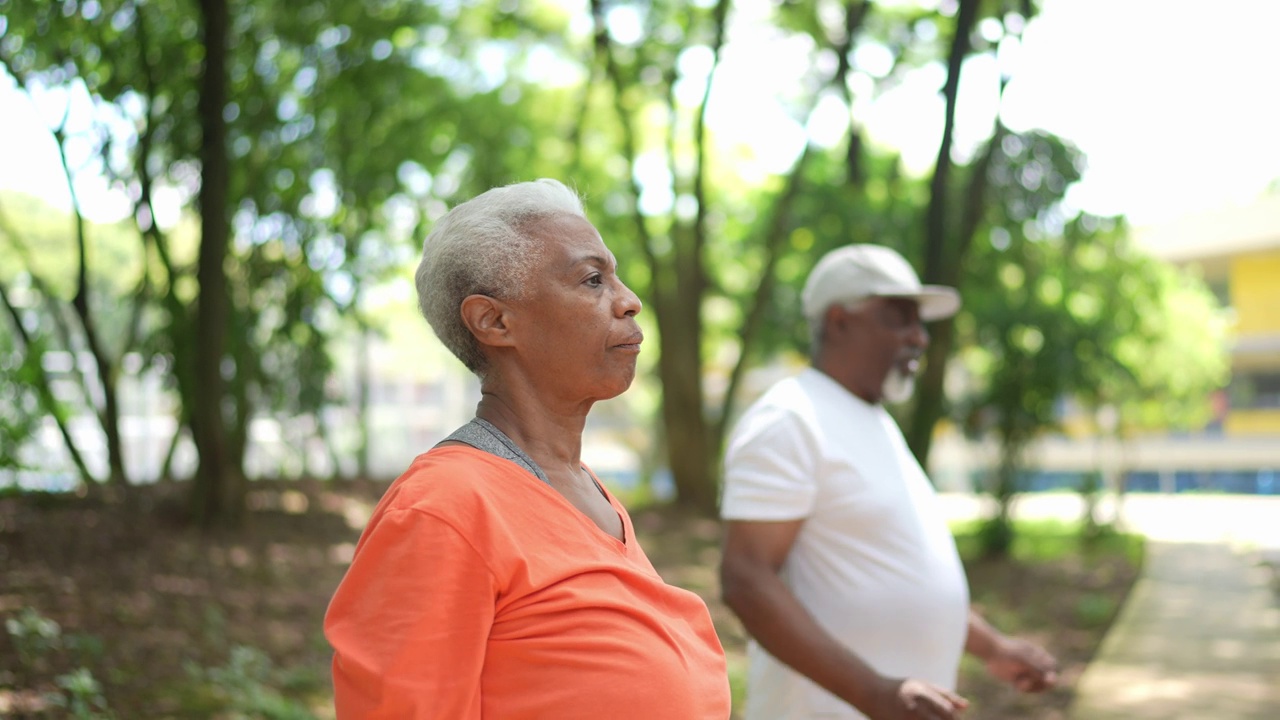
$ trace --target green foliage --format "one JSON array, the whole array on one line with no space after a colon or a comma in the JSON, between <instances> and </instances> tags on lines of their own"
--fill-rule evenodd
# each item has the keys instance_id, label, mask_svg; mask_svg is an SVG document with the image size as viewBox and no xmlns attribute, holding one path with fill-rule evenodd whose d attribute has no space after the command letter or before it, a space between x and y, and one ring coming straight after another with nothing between
<instances>
[{"instance_id":1,"label":"green foliage","mask_svg":"<svg viewBox=\"0 0 1280 720\"><path fill-rule=\"evenodd\" d=\"M188 676L198 689L195 697L188 701L186 709L192 712L202 712L234 720L313 720L315 716L305 705L282 694L274 688L287 684L287 675L275 669L266 654L255 648L241 645L233 648L226 664L220 667L204 668L189 663L187 667Z\"/></svg>"},{"instance_id":2,"label":"green foliage","mask_svg":"<svg viewBox=\"0 0 1280 720\"><path fill-rule=\"evenodd\" d=\"M37 432L42 416L38 393L34 389L38 381L38 353L22 353L14 346L13 338L7 331L0 331L0 373L9 380L0 385L0 471L9 471L21 469L23 464L18 452L24 443ZM4 323L0 323L0 328L6 327Z\"/></svg>"},{"instance_id":3,"label":"green foliage","mask_svg":"<svg viewBox=\"0 0 1280 720\"><path fill-rule=\"evenodd\" d=\"M1008 556L1018 561L1029 563L1046 562L1077 555L1091 556L1095 554L1124 554L1135 564L1141 562L1145 541L1144 536L1107 530L1091 536L1083 523L1054 520L1019 520L1012 523ZM975 560L989 555L983 534L988 531L986 519L955 523L951 527L960 555L967 560Z\"/></svg>"},{"instance_id":4,"label":"green foliage","mask_svg":"<svg viewBox=\"0 0 1280 720\"><path fill-rule=\"evenodd\" d=\"M24 665L36 667L44 663L47 655L61 648L61 626L55 621L43 616L34 608L24 607L17 616L5 620L5 627Z\"/></svg>"},{"instance_id":5,"label":"green foliage","mask_svg":"<svg viewBox=\"0 0 1280 720\"><path fill-rule=\"evenodd\" d=\"M1100 471L1091 471L1081 475L1080 481L1077 489L1083 502L1084 510L1082 514L1082 518L1084 525L1084 533L1086 537L1095 537L1104 530L1098 522L1097 517L1097 506L1103 489L1103 479Z\"/></svg>"},{"instance_id":6,"label":"green foliage","mask_svg":"<svg viewBox=\"0 0 1280 720\"><path fill-rule=\"evenodd\" d=\"M806 272L823 252L846 242L880 242L918 260L925 250L920 221L932 199L928 178L908 177L898 159L864 139L861 113L914 70L943 60L957 19L938 9L868 3L786 2L772 8L774 31L808 50L811 60L776 101L802 127L821 102L838 104L851 118L843 137L821 144L806 136L791 168L770 168L715 133L706 113L734 12L730 2L599 5L581 18L553 3L423 3L410 0L316 0L305 4L231 2L226 154L231 158L230 199L221 209L234 226L225 266L231 305L226 352L228 451L239 465L253 417L319 417L326 405L343 402L333 344L394 329L369 300L371 290L408 271L424 233L448 205L495 185L541 176L563 177L585 194L590 214L619 260L620 272L647 303L640 320L661 345L659 358L646 353L662 402L635 392L626 399L634 412L662 417L669 465L683 500L714 505L718 454L744 370L751 362L808 345L798 299ZM950 213L949 224L978 233L960 279L967 306L956 327L975 389L958 407L971 432L999 435L1005 458L991 485L1009 497L1025 445L1054 425L1060 400L1118 408L1125 428L1198 423L1204 388L1222 379L1212 310L1196 282L1133 254L1113 220L1067 216L1061 201L1083 166L1078 152L1047 133L1010 134L1000 127L990 142L990 165L957 166L942 194L954 208L967 189L988 183L976 206ZM87 148L86 167L103 170L135 205L125 226L87 228L90 298L113 361L137 351L145 366L166 369L180 426L197 410L193 349L203 335L194 311L201 292L196 273L202 43L199 15L175 0L68 0L17 9L16 0L0 0L0 63L25 89L55 98L89 98L94 109L89 122L50 128L61 147ZM56 338L58 309L74 297L75 220L44 210L28 212L4 200L26 247L50 248L23 261L0 254L0 280L29 289L24 311L50 351L76 344ZM981 5L979 18L1015 39L1037 3ZM33 401L18 389L9 415L0 410L0 439L21 435ZM977 32L968 52L994 54L997 40ZM0 340L0 367L20 367L21 361ZM658 456L661 447L640 447L658 433L637 433L640 455ZM639 24L635 34L613 21L625 13ZM86 399L67 414L97 412ZM357 448L330 447L338 457Z\"/></svg>"},{"instance_id":7,"label":"green foliage","mask_svg":"<svg viewBox=\"0 0 1280 720\"><path fill-rule=\"evenodd\" d=\"M1086 627L1102 627L1108 624L1117 611L1117 603L1110 597L1100 593L1089 593L1080 598L1075 609L1077 617L1081 624Z\"/></svg>"},{"instance_id":8,"label":"green foliage","mask_svg":"<svg viewBox=\"0 0 1280 720\"><path fill-rule=\"evenodd\" d=\"M60 625L52 619L45 617L32 607L24 607L17 615L6 620L5 627L26 671L35 675L43 674L61 662L92 662L101 658L103 649L100 640L94 636L74 634L64 636ZM102 686L89 669L82 665L71 671L57 676L53 682L60 691L46 693L45 698L50 705L64 709L69 717L79 720L110 720L114 717L103 694Z\"/></svg>"},{"instance_id":9,"label":"green foliage","mask_svg":"<svg viewBox=\"0 0 1280 720\"><path fill-rule=\"evenodd\" d=\"M810 342L808 325L802 321L800 294L809 271L822 255L839 246L851 243L872 243L891 246L908 257L917 257L920 251L917 224L924 207L926 185L921 179L902 176L897 157L868 148L861 157L862 171L869 177L862 189L849 185L846 176L848 169L845 159L825 154L816 156L805 169L806 191L795 200L786 256L777 268L778 284L766 314L757 352L762 356L783 351L807 350ZM713 264L742 274L741 282L726 286L736 291L731 297L737 306L747 307L758 286L759 262L745 267L742 258L758 251L747 248L734 248L737 258L727 255Z\"/></svg>"},{"instance_id":10,"label":"green foliage","mask_svg":"<svg viewBox=\"0 0 1280 720\"><path fill-rule=\"evenodd\" d=\"M65 427L74 417L99 417L99 408L94 399L102 379L85 371L79 362L69 369L46 370L46 360L55 356L60 367L72 357L85 359L90 337L72 307L77 288L76 271L79 261L72 218L37 199L17 193L0 193L0 316L0 368L15 381L0 388L0 454L0 468L17 468L19 452L49 416ZM88 305L93 308L95 335L113 368L128 349L135 309L130 298L143 269L133 249L138 241L125 226L87 223L85 232L95 240L86 251L102 264L90 263L87 268ZM65 471L40 454L31 470L45 472Z\"/></svg>"},{"instance_id":11,"label":"green foliage","mask_svg":"<svg viewBox=\"0 0 1280 720\"><path fill-rule=\"evenodd\" d=\"M739 656L728 659L728 665L727 669L731 698L731 708L745 708L748 668L744 658Z\"/></svg>"},{"instance_id":12,"label":"green foliage","mask_svg":"<svg viewBox=\"0 0 1280 720\"><path fill-rule=\"evenodd\" d=\"M1210 391L1222 383L1226 367L1221 323L1217 321L1211 294L1192 279L1135 251L1130 245L1122 222L1080 214L1068 218L1061 202L1065 189L1078 178L1083 159L1075 148L1042 132L1005 136L993 153L989 179L999 201L988 211L990 224L970 255L964 286L965 310L956 325L966 346L960 354L975 382L961 405L969 434L993 433L1000 441L1001 455L988 487L1002 505L986 536L991 553L1005 552L1010 538L1006 508L1015 493L1024 450L1033 440L1058 426L1064 401L1073 401L1087 409L1118 406L1125 430L1141 426L1189 427L1205 417Z\"/></svg>"},{"instance_id":13,"label":"green foliage","mask_svg":"<svg viewBox=\"0 0 1280 720\"><path fill-rule=\"evenodd\" d=\"M976 537L982 549L982 555L989 557L999 557L1008 554L1013 545L1016 536L1014 526L1003 514L984 520Z\"/></svg>"},{"instance_id":14,"label":"green foliage","mask_svg":"<svg viewBox=\"0 0 1280 720\"><path fill-rule=\"evenodd\" d=\"M110 711L106 700L103 696L101 685L87 668L81 667L73 671L59 676L55 681L56 685L62 689L63 693L50 695L51 703L66 710L71 718L78 720L109 720L115 716Z\"/></svg>"},{"instance_id":15,"label":"green foliage","mask_svg":"<svg viewBox=\"0 0 1280 720\"><path fill-rule=\"evenodd\" d=\"M466 22L458 22L460 10L407 0L325 1L304 5L230 3L232 46L228 61L227 148L232 163L228 207L205 209L232 217L235 235L225 264L232 308L227 322L228 412L210 416L229 423L231 466L239 465L251 417L315 415L336 396L329 342L343 333L382 325L361 302L366 288L403 269L424 227L448 199L507 180L538 154L527 140L530 129L520 97L533 101L536 86L517 77L497 81L458 62L532 31L558 32L566 20L544 12L532 29L511 22L490 6L466 8ZM103 171L134 201L134 215L124 229L125 247L91 227L86 242L98 333L113 340L111 361L137 349L147 364L168 368L182 424L197 410L193 350L205 334L196 326L197 281L191 218L200 181L200 76L204 53L200 16L170 0L45 3L11 14L11 0L0 0L0 65L28 92L42 92L53 102L89 95L93 115L49 128L60 149L72 149L72 163ZM0 281L24 271L41 280L36 290L50 308L74 294L75 221L44 209L33 222L10 222L10 241L52 250L15 269L0 261ZM59 322L42 304L35 333L53 335ZM118 374L108 367L105 380L113 384ZM104 271L112 283L95 280Z\"/></svg>"}]
</instances>

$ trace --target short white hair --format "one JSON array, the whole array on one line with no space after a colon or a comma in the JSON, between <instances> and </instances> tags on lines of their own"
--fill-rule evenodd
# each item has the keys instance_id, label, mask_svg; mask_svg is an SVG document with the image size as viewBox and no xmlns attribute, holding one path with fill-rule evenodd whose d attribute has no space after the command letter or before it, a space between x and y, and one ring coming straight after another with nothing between
<instances>
[{"instance_id":1,"label":"short white hair","mask_svg":"<svg viewBox=\"0 0 1280 720\"><path fill-rule=\"evenodd\" d=\"M542 219L567 215L586 217L579 195L555 179L540 179L495 188L456 206L439 219L424 241L423 254L415 275L419 309L443 344L473 372L483 378L487 361L480 345L462 320L460 306L468 295L481 294L500 299L518 299L524 292L530 269L543 250L531 233L532 225Z\"/></svg>"}]
</instances>

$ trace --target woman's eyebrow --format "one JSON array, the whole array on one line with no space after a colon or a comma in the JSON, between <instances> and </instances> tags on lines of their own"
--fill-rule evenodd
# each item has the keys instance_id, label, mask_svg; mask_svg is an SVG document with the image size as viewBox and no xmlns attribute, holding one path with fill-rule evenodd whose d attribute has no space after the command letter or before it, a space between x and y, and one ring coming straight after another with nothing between
<instances>
[{"instance_id":1,"label":"woman's eyebrow","mask_svg":"<svg viewBox=\"0 0 1280 720\"><path fill-rule=\"evenodd\" d=\"M601 267L611 267L614 263L613 255L607 256L596 254L587 254L571 258L569 263L570 267L575 267L584 263L591 263Z\"/></svg>"}]
</instances>

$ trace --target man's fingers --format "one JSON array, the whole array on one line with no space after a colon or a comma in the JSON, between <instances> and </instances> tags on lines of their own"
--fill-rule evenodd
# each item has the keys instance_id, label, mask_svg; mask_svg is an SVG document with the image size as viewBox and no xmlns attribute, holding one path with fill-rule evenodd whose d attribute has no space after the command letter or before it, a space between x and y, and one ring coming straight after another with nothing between
<instances>
[{"instance_id":1,"label":"man's fingers","mask_svg":"<svg viewBox=\"0 0 1280 720\"><path fill-rule=\"evenodd\" d=\"M1019 675L1015 681L1015 687L1022 692L1040 692L1056 685L1057 679L1057 675L1055 671L1051 670L1047 672L1026 672Z\"/></svg>"},{"instance_id":2,"label":"man's fingers","mask_svg":"<svg viewBox=\"0 0 1280 720\"><path fill-rule=\"evenodd\" d=\"M934 718L939 718L943 720L954 720L968 707L968 701L956 694L940 688L933 688L931 692L921 697L924 701L925 717Z\"/></svg>"},{"instance_id":3,"label":"man's fingers","mask_svg":"<svg viewBox=\"0 0 1280 720\"><path fill-rule=\"evenodd\" d=\"M1011 645L1009 658L1019 669L1013 673L1012 682L1015 688L1022 692L1041 692L1055 685L1057 681L1057 659L1044 648L1024 640L1017 640Z\"/></svg>"},{"instance_id":4,"label":"man's fingers","mask_svg":"<svg viewBox=\"0 0 1280 720\"><path fill-rule=\"evenodd\" d=\"M944 690L942 691L949 701L958 709L962 710L968 708L969 702L965 698L953 692Z\"/></svg>"},{"instance_id":5,"label":"man's fingers","mask_svg":"<svg viewBox=\"0 0 1280 720\"><path fill-rule=\"evenodd\" d=\"M916 679L909 679L902 682L898 688L899 712L911 720L958 720L959 716L968 706L968 701L958 694L940 687Z\"/></svg>"}]
</instances>

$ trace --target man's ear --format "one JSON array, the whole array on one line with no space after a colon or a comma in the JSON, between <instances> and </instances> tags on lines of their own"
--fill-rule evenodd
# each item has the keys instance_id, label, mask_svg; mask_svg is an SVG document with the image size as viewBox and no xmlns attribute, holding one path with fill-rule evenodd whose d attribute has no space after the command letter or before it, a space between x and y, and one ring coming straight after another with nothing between
<instances>
[{"instance_id":1,"label":"man's ear","mask_svg":"<svg viewBox=\"0 0 1280 720\"><path fill-rule=\"evenodd\" d=\"M824 315L824 324L823 333L825 337L831 337L844 332L850 320L849 313L843 306L836 304L827 308Z\"/></svg>"},{"instance_id":2,"label":"man's ear","mask_svg":"<svg viewBox=\"0 0 1280 720\"><path fill-rule=\"evenodd\" d=\"M507 306L501 301L485 295L473 294L463 300L460 309L462 321L481 344L492 346L510 346L514 344L507 323Z\"/></svg>"}]
</instances>

